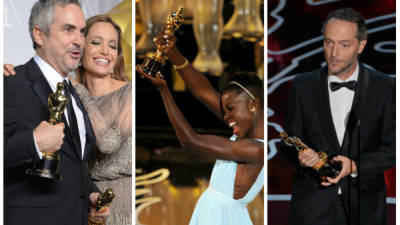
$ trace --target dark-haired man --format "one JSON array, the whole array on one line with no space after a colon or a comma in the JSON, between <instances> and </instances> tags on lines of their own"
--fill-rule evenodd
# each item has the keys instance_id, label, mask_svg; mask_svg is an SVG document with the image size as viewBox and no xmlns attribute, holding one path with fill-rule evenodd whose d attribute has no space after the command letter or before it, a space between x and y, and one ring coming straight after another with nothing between
<instances>
[{"instance_id":1,"label":"dark-haired man","mask_svg":"<svg viewBox=\"0 0 400 225\"><path fill-rule=\"evenodd\" d=\"M324 53L327 66L315 71L299 75L294 79L292 89L287 102L287 111L284 128L287 133L299 137L309 148L299 153L286 145L282 145L281 151L296 168L290 212L290 224L295 225L301 224L336 225L362 224L367 225L386 224L386 192L384 174L385 170L395 165L395 81L387 75L365 68L358 59L367 42L367 38L365 21L359 13L347 8L336 10L330 13L323 26L324 44ZM334 159L343 163L342 170L336 178L330 178L326 181L320 181L311 167L320 161L316 151L324 151L331 155L337 155Z\"/></svg>"}]
</instances>

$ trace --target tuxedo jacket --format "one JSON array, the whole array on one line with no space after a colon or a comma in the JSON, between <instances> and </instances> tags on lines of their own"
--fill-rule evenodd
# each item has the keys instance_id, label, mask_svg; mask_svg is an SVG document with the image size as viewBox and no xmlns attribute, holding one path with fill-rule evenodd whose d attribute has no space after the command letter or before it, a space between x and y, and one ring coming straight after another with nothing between
<instances>
[{"instance_id":1,"label":"tuxedo jacket","mask_svg":"<svg viewBox=\"0 0 400 225\"><path fill-rule=\"evenodd\" d=\"M290 212L290 225L304 224L334 225L335 202L340 184L345 209L351 219L351 224L360 224L367 225L386 224L386 191L384 175L385 170L395 165L395 80L386 75L366 68L359 63L360 69L350 117L348 121L342 146L340 144L334 126L330 107L326 67L315 71L299 75L293 80L293 85L287 101L287 110L284 128L288 134L299 137L303 142L316 151L323 151L331 155L344 155L354 160L357 166L357 178L348 176L338 184L327 187L321 186L312 169L299 166L298 151L281 143L281 151L296 169L294 177L294 181Z\"/></svg>"},{"instance_id":2,"label":"tuxedo jacket","mask_svg":"<svg viewBox=\"0 0 400 225\"><path fill-rule=\"evenodd\" d=\"M59 152L61 156L59 174L63 177L61 181L42 178L26 174L26 170L39 162L39 157L34 144L33 131L42 120L49 120L48 97L53 91L37 64L32 59L24 65L15 68L16 76L4 77L4 189L5 225L21 225L25 224L40 225L60 225L83 224L87 225L89 205L89 193L99 191L88 176L87 159L95 142L93 130L86 111L78 96L74 94L78 107L83 111L86 131L86 140L83 159L79 149L75 146L71 132L63 114L62 121L65 125L63 143Z\"/></svg>"}]
</instances>

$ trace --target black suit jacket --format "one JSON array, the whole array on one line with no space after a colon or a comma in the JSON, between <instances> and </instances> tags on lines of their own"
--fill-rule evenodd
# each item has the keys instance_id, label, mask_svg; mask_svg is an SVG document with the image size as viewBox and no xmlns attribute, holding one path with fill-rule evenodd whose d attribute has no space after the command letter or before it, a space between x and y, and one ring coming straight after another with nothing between
<instances>
[{"instance_id":1,"label":"black suit jacket","mask_svg":"<svg viewBox=\"0 0 400 225\"><path fill-rule=\"evenodd\" d=\"M61 155L60 170L62 181L50 180L27 175L25 171L40 160L34 145L33 131L41 121L49 119L48 98L52 91L46 79L36 63L32 59L24 65L15 68L16 75L4 78L4 158L5 178L4 182L5 210L5 224L12 225L30 224L35 225L55 225L88 224L89 193L99 190L90 179L88 174L87 161L88 156L95 142L94 133L87 114L78 97L74 96L79 108L83 111L87 135L83 160L74 143L71 132L63 115L63 121L66 126L64 130L65 136L63 145L59 151Z\"/></svg>"},{"instance_id":2,"label":"black suit jacket","mask_svg":"<svg viewBox=\"0 0 400 225\"><path fill-rule=\"evenodd\" d=\"M336 134L330 108L326 67L309 73L299 75L294 79L292 88L287 103L287 111L284 128L287 133L298 137L310 147L317 151L324 151L331 155L343 155L352 159L356 162L358 170L357 178L348 177L341 180L340 184L345 202L346 211L350 212L353 224L357 224L357 218L362 219L360 224L367 225L386 224L386 191L384 175L385 170L395 165L395 81L386 75L367 69L360 64L357 89L353 100L352 111L355 119L347 124L344 140L341 147ZM282 144L281 151L296 169L291 204L290 221L292 225L302 224L307 225L311 224L328 225L334 224L335 208L335 200L337 196L339 185L333 185L329 187L323 187L315 176L311 168L300 167L297 151ZM353 126L359 121L360 126Z\"/></svg>"}]
</instances>

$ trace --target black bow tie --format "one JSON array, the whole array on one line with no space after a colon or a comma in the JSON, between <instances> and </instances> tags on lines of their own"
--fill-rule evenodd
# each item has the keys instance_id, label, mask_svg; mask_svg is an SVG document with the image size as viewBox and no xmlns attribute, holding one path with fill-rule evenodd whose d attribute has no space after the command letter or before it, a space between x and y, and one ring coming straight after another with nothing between
<instances>
[{"instance_id":1,"label":"black bow tie","mask_svg":"<svg viewBox=\"0 0 400 225\"><path fill-rule=\"evenodd\" d=\"M353 80L354 81L342 82L332 82L330 83L330 87L333 92L343 87L345 87L351 90L355 91L357 86L357 82Z\"/></svg>"}]
</instances>

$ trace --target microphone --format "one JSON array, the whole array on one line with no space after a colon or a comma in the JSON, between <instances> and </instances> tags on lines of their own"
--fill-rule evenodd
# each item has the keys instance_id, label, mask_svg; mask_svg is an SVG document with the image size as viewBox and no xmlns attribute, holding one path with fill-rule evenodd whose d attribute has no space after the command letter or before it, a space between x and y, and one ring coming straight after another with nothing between
<instances>
[{"instance_id":1,"label":"microphone","mask_svg":"<svg viewBox=\"0 0 400 225\"><path fill-rule=\"evenodd\" d=\"M355 110L351 110L349 114L348 121L347 125L349 130L353 130L356 125L360 126L360 120L358 115L356 111Z\"/></svg>"},{"instance_id":2,"label":"microphone","mask_svg":"<svg viewBox=\"0 0 400 225\"><path fill-rule=\"evenodd\" d=\"M352 151L351 146L355 147L355 150L353 153L357 154L355 159L353 160L357 162L358 169L357 167L356 189L356 208L355 216L355 220L354 222L358 225L360 224L360 203L361 205L360 198L360 175L361 177L360 170L361 165L360 160L360 151L361 145L360 147L361 140L360 142L361 134L361 120L357 112L353 109L350 113L349 115L348 124L348 128L350 132L349 151L349 156L350 160L352 157ZM348 184L349 197L350 199L350 181ZM351 216L351 205L349 200L349 209L350 209L349 213ZM352 220L350 215L349 221L351 225L352 224ZM355 140L355 146L352 143L351 139ZM353 107L356 108L358 107Z\"/></svg>"}]
</instances>

